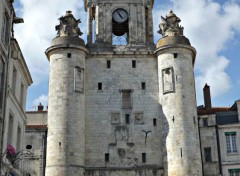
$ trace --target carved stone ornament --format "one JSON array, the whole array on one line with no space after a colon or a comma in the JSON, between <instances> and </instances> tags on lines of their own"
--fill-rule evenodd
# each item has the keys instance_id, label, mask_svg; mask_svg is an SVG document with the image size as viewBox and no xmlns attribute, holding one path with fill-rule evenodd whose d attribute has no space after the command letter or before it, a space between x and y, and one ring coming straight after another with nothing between
<instances>
[{"instance_id":1,"label":"carved stone ornament","mask_svg":"<svg viewBox=\"0 0 240 176\"><path fill-rule=\"evenodd\" d=\"M177 17L173 12L174 11L170 11L170 13L165 17L167 18L161 17L162 21L159 26L160 30L159 29L158 33L163 35L164 36L183 36L183 32L184 28L180 25L178 24L181 22L180 18Z\"/></svg>"},{"instance_id":2,"label":"carved stone ornament","mask_svg":"<svg viewBox=\"0 0 240 176\"><path fill-rule=\"evenodd\" d=\"M60 24L55 27L57 32L57 36L62 37L66 36L77 37L81 36L83 34L78 26L79 23L81 23L80 19L78 20L75 19L71 11L67 11L65 15L59 18Z\"/></svg>"}]
</instances>

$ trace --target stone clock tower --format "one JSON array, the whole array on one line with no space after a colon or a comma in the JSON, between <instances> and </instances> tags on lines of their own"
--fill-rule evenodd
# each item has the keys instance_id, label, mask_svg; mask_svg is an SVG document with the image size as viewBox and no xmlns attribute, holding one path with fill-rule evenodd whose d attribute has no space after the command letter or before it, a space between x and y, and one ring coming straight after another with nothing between
<instances>
[{"instance_id":1,"label":"stone clock tower","mask_svg":"<svg viewBox=\"0 0 240 176\"><path fill-rule=\"evenodd\" d=\"M88 28L86 45L80 37L82 33L78 25L81 21L75 19L69 10L60 20L60 24L55 28L58 32L57 37L53 39L51 47L47 49L46 54L50 62L48 132L46 172L46 176L178 176L201 176L201 160L198 133L193 68L196 51L190 44L189 40L183 36L183 29L179 24L180 20L172 11L160 24L160 32L164 37L158 41L157 47L153 42L153 23L152 16L153 0L85 0L85 6L88 16Z\"/></svg>"}]
</instances>

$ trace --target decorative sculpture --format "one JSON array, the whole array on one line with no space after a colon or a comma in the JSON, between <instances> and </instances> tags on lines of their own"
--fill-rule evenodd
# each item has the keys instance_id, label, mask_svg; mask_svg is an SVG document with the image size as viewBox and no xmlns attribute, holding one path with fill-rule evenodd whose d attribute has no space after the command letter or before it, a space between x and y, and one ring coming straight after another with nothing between
<instances>
[{"instance_id":1,"label":"decorative sculpture","mask_svg":"<svg viewBox=\"0 0 240 176\"><path fill-rule=\"evenodd\" d=\"M77 37L81 36L83 34L78 26L79 23L81 23L81 21L80 19L76 20L72 14L72 12L70 11L66 11L66 14L63 16L59 18L60 22L60 24L55 27L57 32L57 36L62 37L66 36Z\"/></svg>"},{"instance_id":2,"label":"decorative sculpture","mask_svg":"<svg viewBox=\"0 0 240 176\"><path fill-rule=\"evenodd\" d=\"M159 29L158 33L163 35L164 36L183 36L183 32L184 28L180 25L178 24L181 22L180 18L177 17L173 12L174 11L170 11L170 13L165 17L167 18L161 17L162 21L159 26L160 30Z\"/></svg>"}]
</instances>

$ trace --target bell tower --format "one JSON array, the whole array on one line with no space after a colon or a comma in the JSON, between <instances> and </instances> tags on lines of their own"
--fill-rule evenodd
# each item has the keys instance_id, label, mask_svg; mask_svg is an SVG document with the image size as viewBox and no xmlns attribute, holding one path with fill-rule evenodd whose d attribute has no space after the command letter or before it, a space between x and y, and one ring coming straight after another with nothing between
<instances>
[{"instance_id":1,"label":"bell tower","mask_svg":"<svg viewBox=\"0 0 240 176\"><path fill-rule=\"evenodd\" d=\"M111 47L115 45L125 45L129 47L134 45L149 46L149 45L153 46L153 30L152 9L154 1L152 0L131 0L125 1L107 0L109 1L93 0L89 1L85 0L85 9L88 14L88 26L87 43L89 47L94 45L98 47L98 49L106 47Z\"/></svg>"}]
</instances>

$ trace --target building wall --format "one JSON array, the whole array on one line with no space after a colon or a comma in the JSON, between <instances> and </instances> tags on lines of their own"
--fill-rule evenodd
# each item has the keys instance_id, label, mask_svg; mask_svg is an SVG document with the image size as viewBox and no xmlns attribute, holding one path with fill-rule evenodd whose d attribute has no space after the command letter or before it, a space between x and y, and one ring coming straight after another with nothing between
<instances>
[{"instance_id":1,"label":"building wall","mask_svg":"<svg viewBox=\"0 0 240 176\"><path fill-rule=\"evenodd\" d=\"M200 136L201 150L203 166L204 175L207 176L215 176L220 174L219 169L219 163L218 150L217 135L216 116L216 115L212 114L214 115L206 115L200 116L199 121L199 129ZM206 148L211 148L211 160L207 160L206 157L205 149L208 149ZM202 121L207 120L207 125Z\"/></svg>"},{"instance_id":2,"label":"building wall","mask_svg":"<svg viewBox=\"0 0 240 176\"><path fill-rule=\"evenodd\" d=\"M10 50L9 40L10 40L12 26L12 22L13 12L11 3L10 3L6 0L1 0L0 3L0 149L2 152L3 133L4 127L4 117L6 101L6 92L7 86L6 81L7 77L8 57ZM8 16L8 18L6 21L6 16Z\"/></svg>"},{"instance_id":3,"label":"building wall","mask_svg":"<svg viewBox=\"0 0 240 176\"><path fill-rule=\"evenodd\" d=\"M219 126L219 133L220 143L221 153L222 165L223 175L229 175L229 169L240 169L240 125L238 124L232 124L230 125L223 125ZM229 133L236 133L236 151L230 152L227 151L227 147L226 134Z\"/></svg>"},{"instance_id":4,"label":"building wall","mask_svg":"<svg viewBox=\"0 0 240 176\"><path fill-rule=\"evenodd\" d=\"M5 152L8 144L12 145L16 149L16 153L26 148L25 147L25 142L24 137L26 122L27 119L25 113L26 95L28 86L32 83L31 77L22 55L18 44L16 40L12 38L11 43L11 53L15 52L18 53L15 58L15 56L11 54L9 58L8 73L8 82L6 102L5 119L4 130L3 143L3 147L2 152ZM23 167L22 163L20 163L18 168L21 171ZM8 159L4 158L3 162L8 163Z\"/></svg>"},{"instance_id":5,"label":"building wall","mask_svg":"<svg viewBox=\"0 0 240 176\"><path fill-rule=\"evenodd\" d=\"M130 55L118 55L114 56L110 54L108 55L93 55L87 59L86 66L86 126L86 166L99 168L107 166L111 166L117 168L142 166L146 165L151 166L155 165L158 169L163 167L163 161L161 145L161 121L162 115L159 109L158 96L157 59L152 55L134 55L134 57ZM123 108L122 95L124 90L130 90L131 108ZM120 156L117 149L123 149L126 153L126 157ZM125 114L129 114L130 117L129 124L126 123ZM142 153L146 153L146 164L142 160ZM107 68L107 60L111 61L111 68ZM136 60L136 68L132 68L132 61ZM145 143L146 133L142 130L151 131L148 135ZM146 85L145 91L141 88L143 81ZM98 83L102 83L102 90L98 90ZM109 161L105 161L105 154L109 154ZM156 127L152 122L156 118ZM115 119L114 114L117 114ZM138 114L140 114L138 120Z\"/></svg>"}]
</instances>

